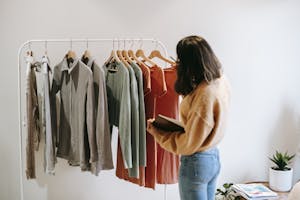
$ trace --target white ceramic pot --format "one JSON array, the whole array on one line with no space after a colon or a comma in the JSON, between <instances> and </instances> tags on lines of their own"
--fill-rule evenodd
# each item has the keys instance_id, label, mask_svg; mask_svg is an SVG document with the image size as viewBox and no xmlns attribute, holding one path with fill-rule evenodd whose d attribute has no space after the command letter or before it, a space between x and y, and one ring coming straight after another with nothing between
<instances>
[{"instance_id":1,"label":"white ceramic pot","mask_svg":"<svg viewBox=\"0 0 300 200\"><path fill-rule=\"evenodd\" d=\"M293 171L292 167L291 169L287 171L275 170L271 168L269 170L269 185L272 190L280 192L285 192L290 191L292 186Z\"/></svg>"}]
</instances>

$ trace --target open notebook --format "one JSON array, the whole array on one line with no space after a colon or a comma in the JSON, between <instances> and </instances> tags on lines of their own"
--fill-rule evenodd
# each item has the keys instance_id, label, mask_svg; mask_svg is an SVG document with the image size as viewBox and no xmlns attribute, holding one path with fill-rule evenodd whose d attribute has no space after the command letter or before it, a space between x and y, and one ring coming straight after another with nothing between
<instances>
[{"instance_id":1,"label":"open notebook","mask_svg":"<svg viewBox=\"0 0 300 200\"><path fill-rule=\"evenodd\" d=\"M163 115L159 114L155 119L155 121L153 121L153 124L155 127L164 131L173 132L175 131L184 132L184 128L182 123L175 119L167 117Z\"/></svg>"}]
</instances>

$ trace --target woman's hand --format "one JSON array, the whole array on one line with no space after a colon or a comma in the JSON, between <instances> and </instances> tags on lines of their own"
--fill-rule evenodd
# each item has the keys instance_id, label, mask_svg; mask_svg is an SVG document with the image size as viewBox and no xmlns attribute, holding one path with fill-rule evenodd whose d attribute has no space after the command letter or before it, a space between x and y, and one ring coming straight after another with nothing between
<instances>
[{"instance_id":1,"label":"woman's hand","mask_svg":"<svg viewBox=\"0 0 300 200\"><path fill-rule=\"evenodd\" d=\"M147 132L151 134L152 135L154 135L154 133L156 129L153 125L154 124L152 124L155 119L148 119L147 122Z\"/></svg>"}]
</instances>

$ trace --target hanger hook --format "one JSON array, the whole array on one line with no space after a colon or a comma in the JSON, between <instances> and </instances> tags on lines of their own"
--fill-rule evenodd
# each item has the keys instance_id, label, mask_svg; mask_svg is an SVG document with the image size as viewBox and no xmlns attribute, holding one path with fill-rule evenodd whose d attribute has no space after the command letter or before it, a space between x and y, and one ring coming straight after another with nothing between
<instances>
[{"instance_id":1,"label":"hanger hook","mask_svg":"<svg viewBox=\"0 0 300 200\"><path fill-rule=\"evenodd\" d=\"M142 49L143 43L143 39L141 37L140 42L140 49Z\"/></svg>"},{"instance_id":2,"label":"hanger hook","mask_svg":"<svg viewBox=\"0 0 300 200\"><path fill-rule=\"evenodd\" d=\"M28 56L33 56L33 53L31 47L31 41L28 42L28 47L29 51L27 53Z\"/></svg>"},{"instance_id":3,"label":"hanger hook","mask_svg":"<svg viewBox=\"0 0 300 200\"><path fill-rule=\"evenodd\" d=\"M133 49L134 43L134 39L131 39L131 42L130 49Z\"/></svg>"},{"instance_id":4,"label":"hanger hook","mask_svg":"<svg viewBox=\"0 0 300 200\"><path fill-rule=\"evenodd\" d=\"M89 42L87 37L86 39L86 48L88 51L89 47Z\"/></svg>"},{"instance_id":5,"label":"hanger hook","mask_svg":"<svg viewBox=\"0 0 300 200\"><path fill-rule=\"evenodd\" d=\"M118 38L118 50L120 50L120 38Z\"/></svg>"},{"instance_id":6,"label":"hanger hook","mask_svg":"<svg viewBox=\"0 0 300 200\"><path fill-rule=\"evenodd\" d=\"M33 51L31 49L31 41L29 41L28 45L29 51Z\"/></svg>"},{"instance_id":7,"label":"hanger hook","mask_svg":"<svg viewBox=\"0 0 300 200\"><path fill-rule=\"evenodd\" d=\"M113 48L111 49L115 50L114 46L115 48L115 38L113 38L112 42Z\"/></svg>"},{"instance_id":8,"label":"hanger hook","mask_svg":"<svg viewBox=\"0 0 300 200\"><path fill-rule=\"evenodd\" d=\"M126 50L126 40L125 37L123 43L124 41L123 45L124 43L124 49L122 50Z\"/></svg>"},{"instance_id":9,"label":"hanger hook","mask_svg":"<svg viewBox=\"0 0 300 200\"><path fill-rule=\"evenodd\" d=\"M70 50L72 50L72 38L70 38Z\"/></svg>"},{"instance_id":10,"label":"hanger hook","mask_svg":"<svg viewBox=\"0 0 300 200\"><path fill-rule=\"evenodd\" d=\"M154 43L154 50L157 50L157 41L154 37L154 39L152 39L152 43Z\"/></svg>"},{"instance_id":11,"label":"hanger hook","mask_svg":"<svg viewBox=\"0 0 300 200\"><path fill-rule=\"evenodd\" d=\"M47 40L45 40L45 54L47 54Z\"/></svg>"},{"instance_id":12,"label":"hanger hook","mask_svg":"<svg viewBox=\"0 0 300 200\"><path fill-rule=\"evenodd\" d=\"M157 38L155 41L156 45L155 46L155 50L158 50L158 43L159 45Z\"/></svg>"}]
</instances>

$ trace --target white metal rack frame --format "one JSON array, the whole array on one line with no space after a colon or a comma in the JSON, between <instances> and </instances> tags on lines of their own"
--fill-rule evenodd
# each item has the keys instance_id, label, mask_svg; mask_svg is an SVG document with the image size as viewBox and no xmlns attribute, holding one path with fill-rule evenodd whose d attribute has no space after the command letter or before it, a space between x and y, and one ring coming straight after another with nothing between
<instances>
[{"instance_id":1,"label":"white metal rack frame","mask_svg":"<svg viewBox=\"0 0 300 200\"><path fill-rule=\"evenodd\" d=\"M156 43L156 49L158 45L163 49L165 56L168 57L167 49L164 44L160 41L152 38L148 39L142 38L127 39L115 38L110 38L106 39L102 38L85 39L79 38L81 39L45 39L29 40L25 42L19 47L18 54L18 103L19 137L19 147L20 177L19 182L20 180L20 200L24 200L24 195L23 172L24 169L23 164L23 147L22 143L23 139L22 126L25 123L22 120L22 106L21 97L22 93L21 88L22 84L21 77L21 69L22 65L21 54L26 46L31 52L31 46L37 44L41 45L45 45L45 49L47 49L47 43L69 43L72 50L72 43L79 43L86 44L87 49L89 43L112 42L113 49L116 42L118 44L118 48L120 48L120 43L124 43L124 48L126 42L140 42L142 47L143 42L149 42ZM164 193L164 199L166 199L166 186L165 184Z\"/></svg>"}]
</instances>

